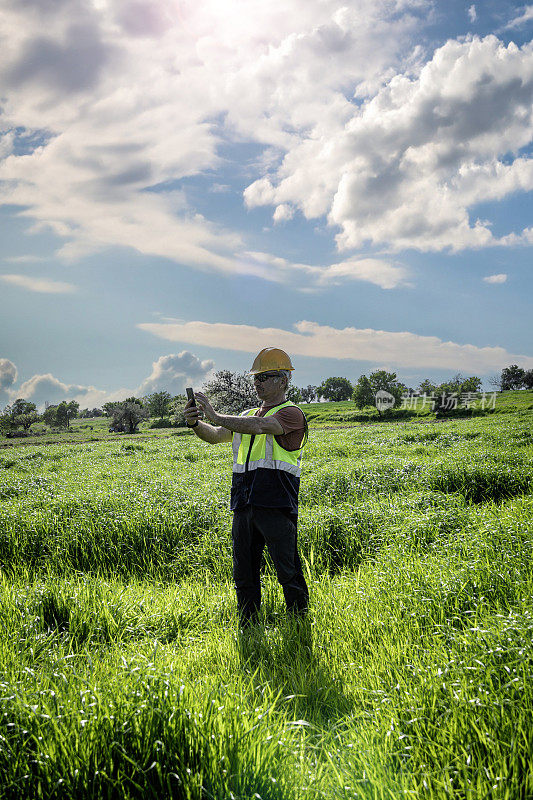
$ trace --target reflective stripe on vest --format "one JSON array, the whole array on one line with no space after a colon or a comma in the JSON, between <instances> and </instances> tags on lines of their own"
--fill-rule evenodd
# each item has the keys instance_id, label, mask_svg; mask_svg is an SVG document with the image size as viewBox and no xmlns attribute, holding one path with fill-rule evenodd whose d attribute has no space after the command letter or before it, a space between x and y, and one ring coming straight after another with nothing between
<instances>
[{"instance_id":1,"label":"reflective stripe on vest","mask_svg":"<svg viewBox=\"0 0 533 800\"><path fill-rule=\"evenodd\" d=\"M276 442L274 434L258 434L254 435L248 434L234 433L232 445L233 451L233 473L243 473L259 468L283 470L297 477L301 475L301 456L303 447L293 451L287 451ZM296 405L288 401L269 410L264 416L269 416L281 408ZM239 416L252 416L258 409L254 408L243 412Z\"/></svg>"}]
</instances>

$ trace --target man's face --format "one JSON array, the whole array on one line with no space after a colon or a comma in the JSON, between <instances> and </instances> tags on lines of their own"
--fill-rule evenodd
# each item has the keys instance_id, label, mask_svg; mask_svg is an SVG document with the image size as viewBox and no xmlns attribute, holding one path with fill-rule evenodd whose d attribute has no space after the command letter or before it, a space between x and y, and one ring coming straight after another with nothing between
<instances>
[{"instance_id":1,"label":"man's face","mask_svg":"<svg viewBox=\"0 0 533 800\"><path fill-rule=\"evenodd\" d=\"M254 382L256 393L260 399L267 402L271 399L277 397L284 388L284 376L275 371L268 371L254 376Z\"/></svg>"}]
</instances>

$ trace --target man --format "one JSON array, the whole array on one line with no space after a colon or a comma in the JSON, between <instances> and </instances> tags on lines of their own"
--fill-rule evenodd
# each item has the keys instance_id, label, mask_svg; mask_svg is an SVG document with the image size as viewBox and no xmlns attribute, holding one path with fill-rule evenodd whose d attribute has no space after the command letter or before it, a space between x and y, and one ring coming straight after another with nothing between
<instances>
[{"instance_id":1,"label":"man","mask_svg":"<svg viewBox=\"0 0 533 800\"><path fill-rule=\"evenodd\" d=\"M276 348L265 348L258 354L251 369L257 394L262 403L260 407L247 410L238 416L218 414L203 393L196 393L196 408L190 400L185 407L186 422L200 439L208 443L233 442L233 470L230 508L233 512L232 538L233 542L233 572L241 627L245 627L256 620L260 608L261 596L260 569L263 551L266 544L284 593L287 609L297 615L306 614L309 596L297 548L297 523L301 452L307 440L307 424L303 412L285 397L293 368L288 354ZM215 427L200 421L204 415Z\"/></svg>"}]
</instances>

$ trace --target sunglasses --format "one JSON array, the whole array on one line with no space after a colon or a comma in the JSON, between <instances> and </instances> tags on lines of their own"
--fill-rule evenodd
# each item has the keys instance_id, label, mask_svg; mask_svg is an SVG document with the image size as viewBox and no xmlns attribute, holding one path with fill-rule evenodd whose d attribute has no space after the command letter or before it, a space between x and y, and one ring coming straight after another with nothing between
<instances>
[{"instance_id":1,"label":"sunglasses","mask_svg":"<svg viewBox=\"0 0 533 800\"><path fill-rule=\"evenodd\" d=\"M254 381L260 382L261 383L269 379L270 378L275 378L280 377L280 373L260 373L254 376Z\"/></svg>"}]
</instances>

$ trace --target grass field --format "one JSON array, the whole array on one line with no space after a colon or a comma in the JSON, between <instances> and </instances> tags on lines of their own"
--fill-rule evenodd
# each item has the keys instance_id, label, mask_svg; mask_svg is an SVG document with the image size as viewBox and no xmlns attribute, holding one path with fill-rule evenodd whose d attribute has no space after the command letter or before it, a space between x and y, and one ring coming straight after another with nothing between
<instances>
[{"instance_id":1,"label":"grass field","mask_svg":"<svg viewBox=\"0 0 533 800\"><path fill-rule=\"evenodd\" d=\"M186 428L150 428L151 421L141 422L136 434L109 433L110 420L106 416L98 418L84 418L72 420L68 429L50 429L43 423L34 424L28 433L11 438L0 435L0 450L7 447L37 444L46 444L125 439L159 439L171 436L191 435ZM357 408L352 401L302 404L311 428L325 427L354 426L381 421L375 407L367 407L362 410ZM473 412L464 408L460 408L450 416L461 418L494 413L507 413L533 409L533 391L516 390L496 393L494 408L491 407L491 394L487 393L486 401L487 411L480 410L481 402L481 394L476 402ZM385 421L395 422L399 420L425 423L433 421L436 417L435 412L430 410L429 405L424 408L420 399L416 410L404 411L396 409L392 416L386 415Z\"/></svg>"},{"instance_id":2,"label":"grass field","mask_svg":"<svg viewBox=\"0 0 533 800\"><path fill-rule=\"evenodd\" d=\"M188 435L6 448L0 452L0 562L2 569L0 588L0 798L147 798L295 800L299 798L441 798L523 800L533 797L533 570L533 430L531 410L429 424L381 423L342 430L311 429L302 479L299 539L312 598L308 623L298 626L285 618L282 595L268 562L265 567L263 621L250 635L238 634L231 574L229 491L232 459L228 445L207 446Z\"/></svg>"}]
</instances>

